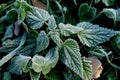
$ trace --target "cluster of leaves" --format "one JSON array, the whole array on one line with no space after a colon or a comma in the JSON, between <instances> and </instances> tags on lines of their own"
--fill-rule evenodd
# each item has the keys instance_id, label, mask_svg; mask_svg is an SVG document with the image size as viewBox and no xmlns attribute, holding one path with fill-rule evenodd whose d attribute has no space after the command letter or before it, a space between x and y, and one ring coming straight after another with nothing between
<instances>
[{"instance_id":1,"label":"cluster of leaves","mask_svg":"<svg viewBox=\"0 0 120 80\"><path fill-rule=\"evenodd\" d=\"M88 61L83 57L91 56L95 56L101 59L101 62L105 57L107 63L104 63L108 66L113 66L109 70L109 72L103 75L107 75L107 79L111 80L111 76L117 76L118 71L120 68L117 64L114 64L110 61L115 60L113 61L119 60L119 56L120 42L119 40L120 36L119 30L115 31L118 27L118 23L120 20L120 9L105 8L101 11L97 12L97 8L93 7L96 4L100 4L104 3L105 6L111 6L115 4L115 0L95 0L85 1L86 3L81 2L78 0L73 0L70 5L64 0L56 1L58 0L42 0L42 2L47 4L48 8L48 11L35 7L29 4L24 0L13 0L8 3L0 5L0 36L1 40L0 49L0 79L5 80L12 80L17 75L20 75L21 80L27 79L31 78L31 80L40 80L38 79L47 80L90 80L93 78L92 67L89 61ZM113 20L113 29L108 29L111 27L105 26L109 28L101 27L95 24L99 24L99 16L104 16L108 17L107 19ZM118 79L114 77L113 80ZM73 10L77 10L76 12ZM111 40L109 39L114 38ZM18 76L17 79L20 77ZM119 7L119 5L116 6Z\"/></svg>"}]
</instances>

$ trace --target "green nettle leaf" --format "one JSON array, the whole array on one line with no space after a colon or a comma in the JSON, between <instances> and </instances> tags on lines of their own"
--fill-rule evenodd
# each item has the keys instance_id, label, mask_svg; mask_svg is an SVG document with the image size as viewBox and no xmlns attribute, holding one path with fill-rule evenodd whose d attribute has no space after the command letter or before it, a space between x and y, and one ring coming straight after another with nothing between
<instances>
[{"instance_id":1,"label":"green nettle leaf","mask_svg":"<svg viewBox=\"0 0 120 80\"><path fill-rule=\"evenodd\" d=\"M110 8L110 9L105 8L104 10L103 8L103 11L108 18L111 18L115 21L113 22L117 21L120 21L120 9L114 9Z\"/></svg>"},{"instance_id":2,"label":"green nettle leaf","mask_svg":"<svg viewBox=\"0 0 120 80\"><path fill-rule=\"evenodd\" d=\"M49 30L53 30L53 29L57 28L56 22L53 15L51 15L49 20L48 23L48 28Z\"/></svg>"},{"instance_id":3,"label":"green nettle leaf","mask_svg":"<svg viewBox=\"0 0 120 80\"><path fill-rule=\"evenodd\" d=\"M53 71L54 70L51 71L43 77L45 77L45 79L50 80L62 80L60 74L57 73L60 72L55 70Z\"/></svg>"},{"instance_id":4,"label":"green nettle leaf","mask_svg":"<svg viewBox=\"0 0 120 80\"><path fill-rule=\"evenodd\" d=\"M41 31L39 34L38 39L37 37L36 48L36 52L39 52L47 48L49 44L49 39L45 32L46 31Z\"/></svg>"},{"instance_id":5,"label":"green nettle leaf","mask_svg":"<svg viewBox=\"0 0 120 80\"><path fill-rule=\"evenodd\" d=\"M71 34L75 34L79 32L82 28L76 27L70 24L66 24L66 25L62 23L59 24L60 32L63 36L70 36Z\"/></svg>"},{"instance_id":6,"label":"green nettle leaf","mask_svg":"<svg viewBox=\"0 0 120 80\"><path fill-rule=\"evenodd\" d=\"M50 49L46 56L45 57L45 63L43 68L42 69L42 73L45 74L49 73L50 70L55 67L58 61L59 57L58 49L59 48L55 47L51 49Z\"/></svg>"},{"instance_id":7,"label":"green nettle leaf","mask_svg":"<svg viewBox=\"0 0 120 80\"><path fill-rule=\"evenodd\" d=\"M102 0L102 1L106 6L110 6L114 4L115 2L115 0Z\"/></svg>"},{"instance_id":8,"label":"green nettle leaf","mask_svg":"<svg viewBox=\"0 0 120 80\"><path fill-rule=\"evenodd\" d=\"M85 60L85 57L82 58L82 62L83 68L82 66L83 72L84 80L91 80L92 78L92 64L91 66L90 61Z\"/></svg>"},{"instance_id":9,"label":"green nettle leaf","mask_svg":"<svg viewBox=\"0 0 120 80\"><path fill-rule=\"evenodd\" d=\"M30 30L30 34L35 38L37 38L39 35L39 33L35 30Z\"/></svg>"},{"instance_id":10,"label":"green nettle leaf","mask_svg":"<svg viewBox=\"0 0 120 80\"><path fill-rule=\"evenodd\" d=\"M77 33L79 40L80 38L81 43L88 46L89 47L95 46L99 44L109 40L109 39L117 34L114 30L109 29L100 27L98 25L94 25L88 22L82 22L78 24L77 27L80 27L84 29L80 31L79 30L78 35Z\"/></svg>"},{"instance_id":11,"label":"green nettle leaf","mask_svg":"<svg viewBox=\"0 0 120 80\"><path fill-rule=\"evenodd\" d=\"M14 9L9 10L6 14L5 16L5 20L6 20L10 23L15 22L17 19L18 14L16 9L12 8Z\"/></svg>"},{"instance_id":12,"label":"green nettle leaf","mask_svg":"<svg viewBox=\"0 0 120 80\"><path fill-rule=\"evenodd\" d=\"M38 7L33 7L33 8L32 12L28 12L27 14L27 18L26 19L27 23L30 27L30 28L34 29L38 29L42 27L44 25L45 21L48 21L50 17L49 13L43 9L37 8Z\"/></svg>"},{"instance_id":13,"label":"green nettle leaf","mask_svg":"<svg viewBox=\"0 0 120 80\"><path fill-rule=\"evenodd\" d=\"M82 65L81 59L81 55L80 52L79 47L76 41L72 39L66 39L68 40L64 40L66 41L64 42L60 51L60 58L63 63L70 69L73 71L82 78L83 78Z\"/></svg>"},{"instance_id":14,"label":"green nettle leaf","mask_svg":"<svg viewBox=\"0 0 120 80\"><path fill-rule=\"evenodd\" d=\"M39 80L41 73L37 73L32 70L30 70L30 74L31 80Z\"/></svg>"},{"instance_id":15,"label":"green nettle leaf","mask_svg":"<svg viewBox=\"0 0 120 80\"><path fill-rule=\"evenodd\" d=\"M59 48L61 46L63 42L60 37L60 34L56 31L51 31L49 32L50 36L50 37L57 45Z\"/></svg>"},{"instance_id":16,"label":"green nettle leaf","mask_svg":"<svg viewBox=\"0 0 120 80\"><path fill-rule=\"evenodd\" d=\"M4 80L11 80L11 77L10 72L4 72L3 79Z\"/></svg>"},{"instance_id":17,"label":"green nettle leaf","mask_svg":"<svg viewBox=\"0 0 120 80\"><path fill-rule=\"evenodd\" d=\"M35 55L32 59L32 68L34 71L38 73L42 71L42 67L44 67L45 58L43 56Z\"/></svg>"},{"instance_id":18,"label":"green nettle leaf","mask_svg":"<svg viewBox=\"0 0 120 80\"><path fill-rule=\"evenodd\" d=\"M8 38L11 38L13 35L13 29L14 27L12 23L10 26L6 27L8 29L6 29L4 37L3 36L2 41L4 41Z\"/></svg>"},{"instance_id":19,"label":"green nettle leaf","mask_svg":"<svg viewBox=\"0 0 120 80\"><path fill-rule=\"evenodd\" d=\"M14 6L17 8L21 8L20 7L26 11L28 11L32 10L32 7L24 0L17 0L14 2Z\"/></svg>"},{"instance_id":20,"label":"green nettle leaf","mask_svg":"<svg viewBox=\"0 0 120 80\"><path fill-rule=\"evenodd\" d=\"M90 6L86 3L82 3L84 4L80 5L79 9L78 14L80 21L88 21L93 18L96 14L97 10L96 12L96 8Z\"/></svg>"},{"instance_id":21,"label":"green nettle leaf","mask_svg":"<svg viewBox=\"0 0 120 80\"><path fill-rule=\"evenodd\" d=\"M18 10L18 24L21 24L24 20L26 16L26 13L24 9L20 8Z\"/></svg>"},{"instance_id":22,"label":"green nettle leaf","mask_svg":"<svg viewBox=\"0 0 120 80\"><path fill-rule=\"evenodd\" d=\"M8 70L12 73L19 75L21 75L24 67L26 67L26 66L31 58L31 57L20 55L15 57L14 57L11 62L11 63L8 68Z\"/></svg>"}]
</instances>

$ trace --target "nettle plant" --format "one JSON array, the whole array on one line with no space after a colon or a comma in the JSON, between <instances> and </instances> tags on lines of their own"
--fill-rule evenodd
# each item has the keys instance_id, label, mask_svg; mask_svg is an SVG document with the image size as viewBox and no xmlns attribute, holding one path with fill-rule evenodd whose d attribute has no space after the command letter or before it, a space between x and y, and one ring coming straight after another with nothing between
<instances>
[{"instance_id":1,"label":"nettle plant","mask_svg":"<svg viewBox=\"0 0 120 80\"><path fill-rule=\"evenodd\" d=\"M118 34L118 32L111 29L104 28L90 22L84 22L85 18L84 14L81 14L81 10L82 12L86 7L92 14L93 10L95 13L95 8L90 7L87 3L82 4L80 7L80 11L79 11L81 19L81 22L76 25L60 23L57 26L54 16L49 14L47 11L30 5L25 1L23 0L16 0L14 3L7 5L4 4L0 5L0 35L1 39L0 56L0 79L5 80L9 80L14 79L14 75L23 75L22 79L26 79L26 75L28 80L30 76L32 80L37 80L41 79L52 80L89 80L93 79L92 64L91 66L90 61L86 60L84 55L82 54L81 53L81 47L86 46L87 48L86 53L95 54L100 57L107 56L109 55L104 50L100 45L102 43L110 40L110 38ZM114 11L118 11L117 10L109 9L104 9L100 14L101 14L105 13L109 18L113 18L115 22L117 20L119 20ZM94 52L102 53L104 53L100 55ZM92 18L94 16L94 12L93 14ZM86 19L89 20L89 18Z\"/></svg>"}]
</instances>

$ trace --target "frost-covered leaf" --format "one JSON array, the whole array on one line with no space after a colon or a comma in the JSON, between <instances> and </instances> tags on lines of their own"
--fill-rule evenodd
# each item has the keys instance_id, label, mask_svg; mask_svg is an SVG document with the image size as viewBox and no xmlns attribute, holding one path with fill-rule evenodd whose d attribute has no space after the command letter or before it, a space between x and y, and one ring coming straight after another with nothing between
<instances>
[{"instance_id":1,"label":"frost-covered leaf","mask_svg":"<svg viewBox=\"0 0 120 80\"><path fill-rule=\"evenodd\" d=\"M57 27L56 22L53 15L51 15L49 20L48 23L48 29L51 30L55 29Z\"/></svg>"},{"instance_id":2,"label":"frost-covered leaf","mask_svg":"<svg viewBox=\"0 0 120 80\"><path fill-rule=\"evenodd\" d=\"M35 29L39 29L44 25L45 21L48 21L50 17L49 13L46 11L42 9L35 7L34 6L32 12L28 12L27 15L27 19L26 17L27 24L31 27L29 28Z\"/></svg>"},{"instance_id":3,"label":"frost-covered leaf","mask_svg":"<svg viewBox=\"0 0 120 80\"><path fill-rule=\"evenodd\" d=\"M80 38L81 43L88 46L89 47L95 46L99 44L109 40L109 39L117 34L114 30L109 29L100 27L98 25L94 25L88 22L82 22L78 24L77 27L80 27L84 29L80 31L79 30L78 35L77 33L79 40Z\"/></svg>"},{"instance_id":4,"label":"frost-covered leaf","mask_svg":"<svg viewBox=\"0 0 120 80\"><path fill-rule=\"evenodd\" d=\"M47 48L49 44L49 39L45 32L46 31L41 31L39 34L38 38L37 36L36 48L36 52L39 52Z\"/></svg>"},{"instance_id":5,"label":"frost-covered leaf","mask_svg":"<svg viewBox=\"0 0 120 80\"><path fill-rule=\"evenodd\" d=\"M55 67L58 61L59 57L58 49L59 48L55 47L51 49L50 49L48 53L46 54L45 59L44 67L42 69L42 73L45 74L49 73L50 70Z\"/></svg>"},{"instance_id":6,"label":"frost-covered leaf","mask_svg":"<svg viewBox=\"0 0 120 80\"><path fill-rule=\"evenodd\" d=\"M46 55L45 57L37 55L35 55L32 59L32 68L36 73L37 71L37 73L42 71L43 74L47 74L51 69L51 68L55 67L56 63L57 64L59 57L58 50L59 49L55 47L55 48L50 49L50 50Z\"/></svg>"},{"instance_id":7,"label":"frost-covered leaf","mask_svg":"<svg viewBox=\"0 0 120 80\"><path fill-rule=\"evenodd\" d=\"M96 12L97 12L95 7L92 7L87 4L88 3L82 3L84 4L80 5L79 9L78 14L80 21L88 21L93 18L96 14Z\"/></svg>"},{"instance_id":8,"label":"frost-covered leaf","mask_svg":"<svg viewBox=\"0 0 120 80\"><path fill-rule=\"evenodd\" d=\"M102 0L102 1L106 6L110 6L114 4L115 2L115 0Z\"/></svg>"},{"instance_id":9,"label":"frost-covered leaf","mask_svg":"<svg viewBox=\"0 0 120 80\"><path fill-rule=\"evenodd\" d=\"M82 65L83 74L84 78L82 79L87 80L91 80L92 78L92 64L91 66L90 61L87 61L84 56L82 59L82 63L83 67Z\"/></svg>"},{"instance_id":10,"label":"frost-covered leaf","mask_svg":"<svg viewBox=\"0 0 120 80\"><path fill-rule=\"evenodd\" d=\"M11 26L5 27L8 29L6 29L4 37L3 36L2 41L4 41L8 38L11 38L13 35L13 27L14 29L13 24L9 25Z\"/></svg>"},{"instance_id":11,"label":"frost-covered leaf","mask_svg":"<svg viewBox=\"0 0 120 80\"><path fill-rule=\"evenodd\" d=\"M75 34L81 30L83 28L76 27L70 24L65 24L61 23L59 24L60 32L63 36L70 36L71 34Z\"/></svg>"},{"instance_id":12,"label":"frost-covered leaf","mask_svg":"<svg viewBox=\"0 0 120 80\"><path fill-rule=\"evenodd\" d=\"M30 39L26 40L25 46L24 44L19 51L18 50L17 54L28 55L35 54L36 45L35 40L36 39Z\"/></svg>"},{"instance_id":13,"label":"frost-covered leaf","mask_svg":"<svg viewBox=\"0 0 120 80\"><path fill-rule=\"evenodd\" d=\"M12 73L19 75L21 75L24 67L28 64L28 62L31 58L31 57L20 55L18 56L17 56L12 59L11 63L8 68L8 70Z\"/></svg>"},{"instance_id":14,"label":"frost-covered leaf","mask_svg":"<svg viewBox=\"0 0 120 80\"><path fill-rule=\"evenodd\" d=\"M79 47L76 41L72 39L66 39L68 40L64 40L66 41L64 42L60 51L60 58L63 63L70 69L76 73L78 76L79 74L79 77L83 78L82 65L81 59L81 55L80 52Z\"/></svg>"},{"instance_id":15,"label":"frost-covered leaf","mask_svg":"<svg viewBox=\"0 0 120 80\"><path fill-rule=\"evenodd\" d=\"M108 18L111 18L115 21L113 22L117 21L120 21L120 9L114 9L110 8L109 10L109 8L105 8L104 10L103 8L103 11Z\"/></svg>"},{"instance_id":16,"label":"frost-covered leaf","mask_svg":"<svg viewBox=\"0 0 120 80\"><path fill-rule=\"evenodd\" d=\"M50 31L49 33L50 37L56 44L56 45L60 47L62 44L63 43L60 37L60 34L56 31Z\"/></svg>"},{"instance_id":17,"label":"frost-covered leaf","mask_svg":"<svg viewBox=\"0 0 120 80\"><path fill-rule=\"evenodd\" d=\"M44 67L45 58L43 56L35 55L32 59L32 68L34 71L38 73L42 71L42 67Z\"/></svg>"}]
</instances>

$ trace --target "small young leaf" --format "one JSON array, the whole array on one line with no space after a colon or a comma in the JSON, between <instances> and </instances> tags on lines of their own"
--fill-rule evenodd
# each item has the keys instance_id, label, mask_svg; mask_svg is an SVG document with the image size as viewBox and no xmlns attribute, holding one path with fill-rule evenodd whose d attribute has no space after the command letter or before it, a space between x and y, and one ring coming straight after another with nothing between
<instances>
[{"instance_id":1,"label":"small young leaf","mask_svg":"<svg viewBox=\"0 0 120 80\"><path fill-rule=\"evenodd\" d=\"M76 27L70 24L66 24L66 25L62 23L59 24L60 32L63 36L70 36L71 34L75 34L81 30L83 28Z\"/></svg>"},{"instance_id":2,"label":"small young leaf","mask_svg":"<svg viewBox=\"0 0 120 80\"><path fill-rule=\"evenodd\" d=\"M115 2L115 0L102 0L102 1L106 6L110 6L114 4Z\"/></svg>"},{"instance_id":3,"label":"small young leaf","mask_svg":"<svg viewBox=\"0 0 120 80\"><path fill-rule=\"evenodd\" d=\"M84 80L91 80L92 78L92 64L91 66L90 61L85 60L85 57L82 58L82 63L83 67L81 68L83 68L83 72Z\"/></svg>"},{"instance_id":4,"label":"small young leaf","mask_svg":"<svg viewBox=\"0 0 120 80\"><path fill-rule=\"evenodd\" d=\"M50 31L49 33L50 37L57 45L59 48L61 46L63 42L60 37L60 34L56 31Z\"/></svg>"},{"instance_id":5,"label":"small young leaf","mask_svg":"<svg viewBox=\"0 0 120 80\"><path fill-rule=\"evenodd\" d=\"M35 55L32 59L32 68L34 71L38 73L42 71L42 67L44 67L45 58L43 56Z\"/></svg>"},{"instance_id":6,"label":"small young leaf","mask_svg":"<svg viewBox=\"0 0 120 80\"><path fill-rule=\"evenodd\" d=\"M42 69L42 73L45 74L50 73L48 72L52 69L50 68L54 68L56 65L58 61L59 57L58 49L59 48L55 47L51 49L50 49L48 53L47 53L45 57L45 61L44 65Z\"/></svg>"},{"instance_id":7,"label":"small young leaf","mask_svg":"<svg viewBox=\"0 0 120 80\"><path fill-rule=\"evenodd\" d=\"M88 46L89 47L95 46L99 44L109 40L109 39L117 34L116 32L110 29L99 27L98 25L94 25L88 22L82 22L78 24L77 27L80 27L84 29L80 31L79 30L78 35L77 33L79 40L80 38L81 43Z\"/></svg>"},{"instance_id":8,"label":"small young leaf","mask_svg":"<svg viewBox=\"0 0 120 80\"><path fill-rule=\"evenodd\" d=\"M33 7L33 8L32 12L28 12L27 15L27 19L26 17L27 24L31 27L29 28L35 29L39 29L44 25L45 21L48 21L50 17L50 16L48 12L44 10L39 8Z\"/></svg>"},{"instance_id":9,"label":"small young leaf","mask_svg":"<svg viewBox=\"0 0 120 80\"><path fill-rule=\"evenodd\" d=\"M21 75L24 67L28 64L28 62L31 58L31 57L20 55L18 56L17 56L12 59L11 63L8 68L8 70L12 73L19 75Z\"/></svg>"},{"instance_id":10,"label":"small young leaf","mask_svg":"<svg viewBox=\"0 0 120 80\"><path fill-rule=\"evenodd\" d=\"M48 22L48 29L51 30L55 29L57 27L56 22L53 15L51 16L50 17L50 18Z\"/></svg>"},{"instance_id":11,"label":"small young leaf","mask_svg":"<svg viewBox=\"0 0 120 80\"><path fill-rule=\"evenodd\" d=\"M68 40L64 40L66 41L64 42L60 51L60 58L63 63L70 69L76 73L78 76L79 74L79 77L83 78L82 65L81 59L81 55L80 52L79 47L76 41L72 39L66 39Z\"/></svg>"},{"instance_id":12,"label":"small young leaf","mask_svg":"<svg viewBox=\"0 0 120 80\"><path fill-rule=\"evenodd\" d=\"M88 21L93 18L96 14L97 10L96 12L96 8L90 6L86 3L82 3L84 4L80 5L78 13L79 18L81 22L84 21Z\"/></svg>"},{"instance_id":13,"label":"small young leaf","mask_svg":"<svg viewBox=\"0 0 120 80\"><path fill-rule=\"evenodd\" d=\"M39 34L38 39L37 37L36 48L36 52L39 52L47 48L49 44L49 39L45 32L46 31L41 31Z\"/></svg>"}]
</instances>

